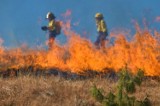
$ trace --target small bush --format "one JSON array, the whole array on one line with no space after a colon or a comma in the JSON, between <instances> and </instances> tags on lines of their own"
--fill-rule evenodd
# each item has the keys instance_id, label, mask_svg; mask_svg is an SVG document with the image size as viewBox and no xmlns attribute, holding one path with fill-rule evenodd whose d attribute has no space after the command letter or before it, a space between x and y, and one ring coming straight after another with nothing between
<instances>
[{"instance_id":1,"label":"small bush","mask_svg":"<svg viewBox=\"0 0 160 106\"><path fill-rule=\"evenodd\" d=\"M98 88L94 85L91 90L91 92L94 98L98 101L102 103L102 102L104 98L104 97L101 92L100 89L96 89Z\"/></svg>"},{"instance_id":2,"label":"small bush","mask_svg":"<svg viewBox=\"0 0 160 106\"><path fill-rule=\"evenodd\" d=\"M121 68L119 75L119 79L117 84L117 88L116 90L117 92L115 94L111 92L106 96L104 96L100 89L99 89L94 85L91 90L92 96L99 102L103 105L106 106L151 106L150 100L146 96L144 100L139 101L134 97L136 96L129 96L129 94L132 94L136 92L136 85L140 86L142 82L143 76L144 78L144 74L143 70L139 69L136 75L133 75L129 73L129 69L126 67L122 69Z\"/></svg>"}]
</instances>

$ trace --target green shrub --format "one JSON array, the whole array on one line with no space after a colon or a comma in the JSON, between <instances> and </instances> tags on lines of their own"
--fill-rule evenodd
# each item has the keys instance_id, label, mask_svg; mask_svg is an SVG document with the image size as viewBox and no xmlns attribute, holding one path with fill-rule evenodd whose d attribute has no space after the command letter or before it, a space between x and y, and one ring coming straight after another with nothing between
<instances>
[{"instance_id":1,"label":"green shrub","mask_svg":"<svg viewBox=\"0 0 160 106\"><path fill-rule=\"evenodd\" d=\"M129 73L129 69L126 67L122 69L121 68L119 75L119 79L117 84L117 88L116 90L117 92L115 94L111 92L109 92L107 96L104 96L102 92L101 93L101 89L99 89L94 85L91 90L92 96L99 102L104 106L151 106L150 100L149 100L147 96L144 100L140 101L136 100L135 96L129 96L129 94L132 94L136 92L136 85L140 86L142 82L142 80L144 76L144 74L143 70L139 69L136 75L131 75L133 74Z\"/></svg>"},{"instance_id":2,"label":"green shrub","mask_svg":"<svg viewBox=\"0 0 160 106\"><path fill-rule=\"evenodd\" d=\"M91 90L91 92L94 98L98 101L102 103L102 102L104 98L103 94L101 93L100 89L96 89L98 88L94 85Z\"/></svg>"}]
</instances>

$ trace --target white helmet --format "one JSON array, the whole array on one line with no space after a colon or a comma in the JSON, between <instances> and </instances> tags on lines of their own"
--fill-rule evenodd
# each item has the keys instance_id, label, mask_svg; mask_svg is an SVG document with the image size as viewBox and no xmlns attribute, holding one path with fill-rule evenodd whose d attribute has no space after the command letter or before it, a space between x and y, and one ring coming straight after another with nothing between
<instances>
[{"instance_id":1,"label":"white helmet","mask_svg":"<svg viewBox=\"0 0 160 106\"><path fill-rule=\"evenodd\" d=\"M46 19L51 18L51 19L55 19L55 17L53 13L52 12L48 12L46 16Z\"/></svg>"}]
</instances>

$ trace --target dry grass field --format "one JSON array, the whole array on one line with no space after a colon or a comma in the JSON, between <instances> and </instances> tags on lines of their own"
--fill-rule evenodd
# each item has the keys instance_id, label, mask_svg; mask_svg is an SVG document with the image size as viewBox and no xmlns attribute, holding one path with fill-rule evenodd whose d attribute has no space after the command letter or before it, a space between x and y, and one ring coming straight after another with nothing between
<instances>
[{"instance_id":1,"label":"dry grass field","mask_svg":"<svg viewBox=\"0 0 160 106\"><path fill-rule=\"evenodd\" d=\"M42 77L28 76L19 76L21 77L13 78L5 78L7 79L0 78L0 106L98 106L102 105L98 103L92 96L90 92L90 88L94 85L93 84L97 85L98 88L100 88L104 89L104 93L109 93L107 92L111 91L115 92L116 88L116 81L112 79L102 78L95 78L76 80L65 79L61 77L57 76ZM143 99L147 94L153 106L160 106L160 82L156 80L152 79L145 79L142 84L140 88L138 86L135 96L139 99Z\"/></svg>"}]
</instances>

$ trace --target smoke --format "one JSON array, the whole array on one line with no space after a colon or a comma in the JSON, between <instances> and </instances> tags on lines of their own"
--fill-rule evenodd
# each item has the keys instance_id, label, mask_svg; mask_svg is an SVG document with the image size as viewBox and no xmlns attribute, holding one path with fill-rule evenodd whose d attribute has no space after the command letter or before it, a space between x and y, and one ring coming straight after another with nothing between
<instances>
[{"instance_id":1,"label":"smoke","mask_svg":"<svg viewBox=\"0 0 160 106\"><path fill-rule=\"evenodd\" d=\"M1 48L4 41L1 37L0 39L0 44Z\"/></svg>"},{"instance_id":2,"label":"smoke","mask_svg":"<svg viewBox=\"0 0 160 106\"><path fill-rule=\"evenodd\" d=\"M160 16L157 16L155 20L156 22L160 22Z\"/></svg>"}]
</instances>

